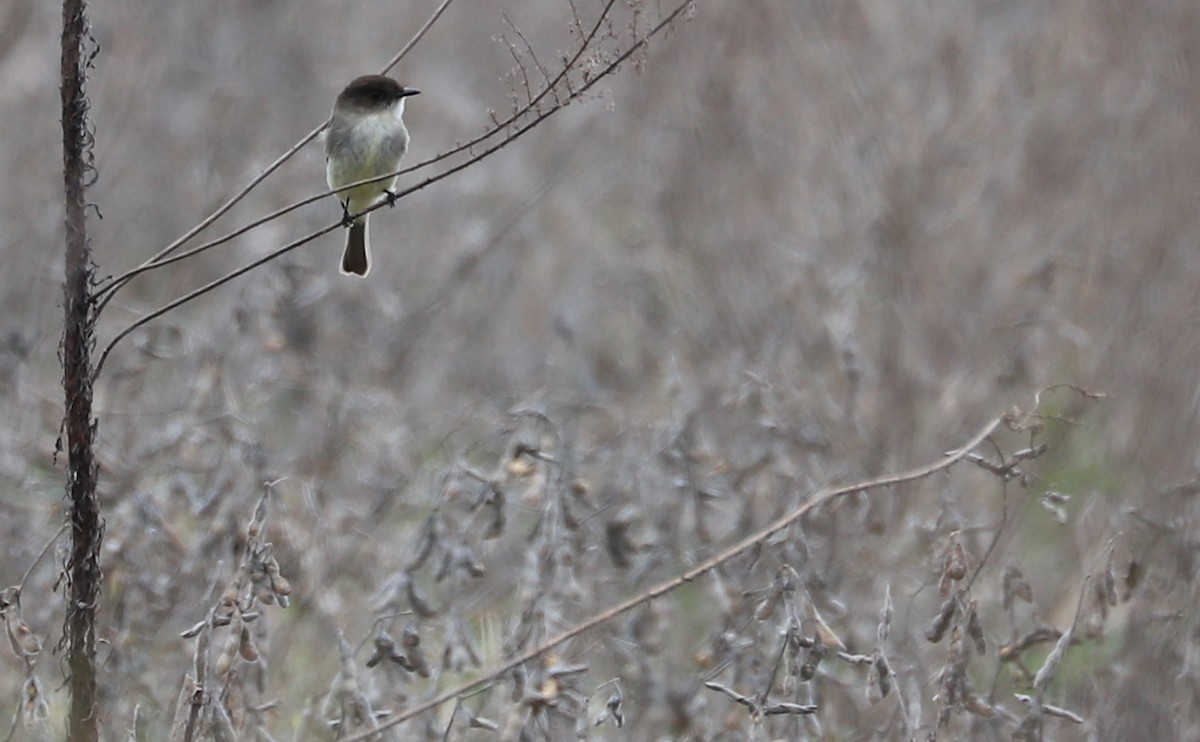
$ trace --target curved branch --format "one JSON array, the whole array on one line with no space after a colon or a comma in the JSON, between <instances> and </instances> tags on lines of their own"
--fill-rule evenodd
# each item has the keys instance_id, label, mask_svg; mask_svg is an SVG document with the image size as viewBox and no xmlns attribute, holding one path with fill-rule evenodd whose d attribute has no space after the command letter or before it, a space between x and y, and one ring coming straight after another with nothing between
<instances>
[{"instance_id":1,"label":"curved branch","mask_svg":"<svg viewBox=\"0 0 1200 742\"><path fill-rule=\"evenodd\" d=\"M221 277L172 301L132 323L120 332L107 344L96 365L92 377L93 382L97 379L110 353L118 342L140 327L174 309L203 295L265 263L291 251L315 239L341 227L340 222L321 229L280 248L253 262Z\"/></svg>"},{"instance_id":2,"label":"curved branch","mask_svg":"<svg viewBox=\"0 0 1200 742\"><path fill-rule=\"evenodd\" d=\"M328 192L309 197L277 210L225 235L178 254L169 257L161 257L154 262L148 261L120 275L97 292L95 296L100 299L97 312L101 311L111 300L117 291L133 278L146 272L182 261L225 243L229 242L259 226L329 196L335 192ZM357 187L360 183L352 183L347 188ZM160 256L166 256L164 251Z\"/></svg>"},{"instance_id":3,"label":"curved branch","mask_svg":"<svg viewBox=\"0 0 1200 742\"><path fill-rule=\"evenodd\" d=\"M107 293L108 297L99 304L98 311L106 305L114 293L127 284L132 277L163 264L163 258L169 255L213 223L249 194L254 188L289 159L304 146L317 137L328 124L327 120L304 137L254 178L236 194L190 230L137 267L111 280L99 288L95 295L97 299Z\"/></svg>"},{"instance_id":4,"label":"curved branch","mask_svg":"<svg viewBox=\"0 0 1200 742\"><path fill-rule=\"evenodd\" d=\"M381 72L382 74L386 74L405 57L411 49L425 35L453 1L454 0L443 0L430 17L425 23L397 54L391 59Z\"/></svg>"}]
</instances>

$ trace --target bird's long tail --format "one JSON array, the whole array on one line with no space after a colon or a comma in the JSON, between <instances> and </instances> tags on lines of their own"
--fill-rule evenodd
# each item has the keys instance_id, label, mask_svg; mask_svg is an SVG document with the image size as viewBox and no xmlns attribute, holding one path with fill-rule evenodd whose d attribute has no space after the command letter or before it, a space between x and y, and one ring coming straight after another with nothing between
<instances>
[{"instance_id":1,"label":"bird's long tail","mask_svg":"<svg viewBox=\"0 0 1200 742\"><path fill-rule=\"evenodd\" d=\"M347 240L341 262L340 270L342 274L366 277L370 269L370 255L367 222L366 217L360 217L350 227L347 233Z\"/></svg>"}]
</instances>

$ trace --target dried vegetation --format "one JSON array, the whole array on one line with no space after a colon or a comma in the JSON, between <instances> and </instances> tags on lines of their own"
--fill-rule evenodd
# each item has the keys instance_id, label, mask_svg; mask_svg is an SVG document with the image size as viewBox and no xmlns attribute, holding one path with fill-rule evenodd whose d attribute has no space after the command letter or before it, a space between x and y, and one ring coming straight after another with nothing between
<instances>
[{"instance_id":1,"label":"dried vegetation","mask_svg":"<svg viewBox=\"0 0 1200 742\"><path fill-rule=\"evenodd\" d=\"M581 99L491 157L412 194L373 221L377 268L367 282L336 275L337 234L303 246L134 332L113 351L96 386L105 537L99 668L106 739L846 739L1184 739L1200 734L1196 544L1200 182L1200 6L1185 2L700 2L606 79L593 80L675 6L618 2L569 79L525 113L528 122L590 83ZM118 274L170 243L322 120L340 83L388 58L432 10L417 3L170 3L124 0L92 8L100 54L90 89L98 128L95 252L101 275ZM51 456L60 417L55 359L61 211L53 127L44 126L56 95L53 7L17 0L0 21L0 110L11 145L0 150L6 279L0 285L0 586L9 649L0 655L0 711L16 739L58 739L65 707L55 654L63 606L56 589L62 482ZM424 94L408 108L416 160L451 149L524 108L579 45L606 4L538 0L452 6L399 69ZM105 307L100 343L152 309L338 219L324 199L187 261L137 277ZM720 555L825 490L940 461L990 418L1003 424L945 472L837 497L651 600L641 601L497 675L492 670ZM309 146L227 216L233 226L322 191L320 148ZM473 146L434 167L450 167L482 151ZM458 688L452 701L414 712Z\"/></svg>"}]
</instances>

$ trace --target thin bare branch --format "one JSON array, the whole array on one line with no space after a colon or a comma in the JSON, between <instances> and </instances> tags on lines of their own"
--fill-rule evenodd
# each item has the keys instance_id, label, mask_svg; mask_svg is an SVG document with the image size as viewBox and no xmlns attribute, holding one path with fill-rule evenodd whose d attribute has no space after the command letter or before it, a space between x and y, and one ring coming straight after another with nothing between
<instances>
[{"instance_id":1,"label":"thin bare branch","mask_svg":"<svg viewBox=\"0 0 1200 742\"><path fill-rule=\"evenodd\" d=\"M50 539L46 543L38 555L28 567L17 586L17 595L19 596L29 578L36 567L49 551L49 550L66 529L68 523L64 522Z\"/></svg>"},{"instance_id":2,"label":"thin bare branch","mask_svg":"<svg viewBox=\"0 0 1200 742\"><path fill-rule=\"evenodd\" d=\"M405 45L385 66L381 71L382 74L386 74L392 70L408 53L433 26L453 1L454 0L443 0L426 22Z\"/></svg>"},{"instance_id":3,"label":"thin bare branch","mask_svg":"<svg viewBox=\"0 0 1200 742\"><path fill-rule=\"evenodd\" d=\"M525 91L527 101L533 99L534 97L526 68L522 61L515 45L511 42L505 36L501 35L501 38L504 42L515 64L521 75L523 87Z\"/></svg>"},{"instance_id":4,"label":"thin bare branch","mask_svg":"<svg viewBox=\"0 0 1200 742\"><path fill-rule=\"evenodd\" d=\"M538 58L531 44L519 27L516 26L506 14L502 14L502 18L523 43L528 54L541 74L546 85L547 89L551 89L551 78L547 70Z\"/></svg>"},{"instance_id":5,"label":"thin bare branch","mask_svg":"<svg viewBox=\"0 0 1200 742\"><path fill-rule=\"evenodd\" d=\"M132 323L115 336L104 349L95 367L93 379L98 378L107 358L114 347L119 341L140 327L178 307L191 301L246 273L323 235L334 231L341 226L340 222L321 229L280 248L253 262L219 278L172 301Z\"/></svg>"},{"instance_id":6,"label":"thin bare branch","mask_svg":"<svg viewBox=\"0 0 1200 742\"><path fill-rule=\"evenodd\" d=\"M318 136L329 125L327 120L311 131L254 178L236 194L186 233L135 268L103 284L94 295L99 298L107 294L99 304L97 310L101 312L118 290L124 286L134 277L151 269L174 261L163 260L217 220L243 199L260 183L281 166L302 148ZM202 250L193 250L188 255L193 255Z\"/></svg>"}]
</instances>

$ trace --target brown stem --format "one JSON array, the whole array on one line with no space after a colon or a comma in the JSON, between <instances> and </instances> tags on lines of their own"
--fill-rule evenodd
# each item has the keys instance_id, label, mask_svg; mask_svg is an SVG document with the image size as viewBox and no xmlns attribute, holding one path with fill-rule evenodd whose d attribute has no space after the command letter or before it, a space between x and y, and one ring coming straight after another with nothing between
<instances>
[{"instance_id":1,"label":"brown stem","mask_svg":"<svg viewBox=\"0 0 1200 742\"><path fill-rule=\"evenodd\" d=\"M93 742L98 739L98 716L96 711L95 614L102 581L99 560L102 532L99 503L96 492L97 466L94 455L95 423L92 410L91 354L94 343L94 305L90 292L93 270L86 225L86 190L93 172L92 153L93 138L88 123L88 102L84 88L89 60L83 48L89 39L85 0L64 0L61 69L61 83L66 253L64 293L65 324L61 347L65 401L65 426L68 466L67 492L71 542L66 571L68 581L64 636L71 703L67 723L70 742Z\"/></svg>"}]
</instances>

